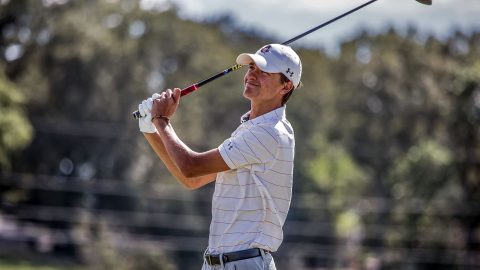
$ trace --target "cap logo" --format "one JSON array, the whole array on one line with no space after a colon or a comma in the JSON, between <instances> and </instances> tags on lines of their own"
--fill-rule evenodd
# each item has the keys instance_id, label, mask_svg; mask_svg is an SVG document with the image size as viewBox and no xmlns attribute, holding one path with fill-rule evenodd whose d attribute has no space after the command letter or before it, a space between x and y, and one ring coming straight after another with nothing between
<instances>
[{"instance_id":1,"label":"cap logo","mask_svg":"<svg viewBox=\"0 0 480 270\"><path fill-rule=\"evenodd\" d=\"M292 77L294 73L294 72L290 70L290 69L289 67L286 71L287 74L290 74L290 77Z\"/></svg>"},{"instance_id":2,"label":"cap logo","mask_svg":"<svg viewBox=\"0 0 480 270\"><path fill-rule=\"evenodd\" d=\"M269 52L272 46L270 45L266 45L268 46L264 46L261 50L262 53L266 53Z\"/></svg>"}]
</instances>

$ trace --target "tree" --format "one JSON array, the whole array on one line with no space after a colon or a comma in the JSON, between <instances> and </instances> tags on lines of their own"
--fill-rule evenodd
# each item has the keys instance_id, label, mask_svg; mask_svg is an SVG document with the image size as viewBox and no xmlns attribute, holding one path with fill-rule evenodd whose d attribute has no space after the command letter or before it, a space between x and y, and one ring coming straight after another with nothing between
<instances>
[{"instance_id":1,"label":"tree","mask_svg":"<svg viewBox=\"0 0 480 270\"><path fill-rule=\"evenodd\" d=\"M3 71L3 66L0 66L0 147L0 168L5 171L11 167L10 159L9 155L17 153L27 147L31 141L33 136L33 129L26 115L24 108L25 99L15 84L10 81L5 75Z\"/></svg>"}]
</instances>

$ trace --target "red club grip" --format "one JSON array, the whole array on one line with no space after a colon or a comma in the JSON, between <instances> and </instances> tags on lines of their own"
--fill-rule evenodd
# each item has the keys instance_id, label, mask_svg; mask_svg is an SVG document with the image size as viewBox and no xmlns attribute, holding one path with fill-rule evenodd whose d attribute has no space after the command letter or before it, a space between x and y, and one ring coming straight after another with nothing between
<instances>
[{"instance_id":1,"label":"red club grip","mask_svg":"<svg viewBox=\"0 0 480 270\"><path fill-rule=\"evenodd\" d=\"M194 84L186 88L181 90L181 96L184 96L199 89L199 86L196 84Z\"/></svg>"}]
</instances>

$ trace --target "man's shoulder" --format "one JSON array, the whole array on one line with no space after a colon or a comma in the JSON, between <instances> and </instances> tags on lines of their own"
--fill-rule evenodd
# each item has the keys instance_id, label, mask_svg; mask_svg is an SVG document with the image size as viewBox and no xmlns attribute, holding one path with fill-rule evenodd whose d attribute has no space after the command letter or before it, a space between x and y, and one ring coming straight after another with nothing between
<instances>
[{"instance_id":1,"label":"man's shoulder","mask_svg":"<svg viewBox=\"0 0 480 270\"><path fill-rule=\"evenodd\" d=\"M278 146L285 144L290 144L293 139L294 141L294 132L292 127L289 122L284 120L280 121L268 121L256 124L251 126L248 131L249 133L254 134L258 137L262 136L266 138L271 138L275 141Z\"/></svg>"},{"instance_id":2,"label":"man's shoulder","mask_svg":"<svg viewBox=\"0 0 480 270\"><path fill-rule=\"evenodd\" d=\"M285 135L289 135L289 134L293 136L294 132L293 128L289 121L285 118L281 119L279 119L266 121L258 124L259 128L273 132L274 132L279 136Z\"/></svg>"}]
</instances>

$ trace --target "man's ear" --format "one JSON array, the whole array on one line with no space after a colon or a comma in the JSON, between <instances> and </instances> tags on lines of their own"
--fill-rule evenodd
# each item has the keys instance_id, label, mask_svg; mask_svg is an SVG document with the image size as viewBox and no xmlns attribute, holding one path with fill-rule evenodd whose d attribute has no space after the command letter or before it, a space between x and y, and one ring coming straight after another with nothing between
<instances>
[{"instance_id":1,"label":"man's ear","mask_svg":"<svg viewBox=\"0 0 480 270\"><path fill-rule=\"evenodd\" d=\"M284 95L291 91L293 88L293 83L290 81L283 83L283 89L282 87L281 93Z\"/></svg>"}]
</instances>

